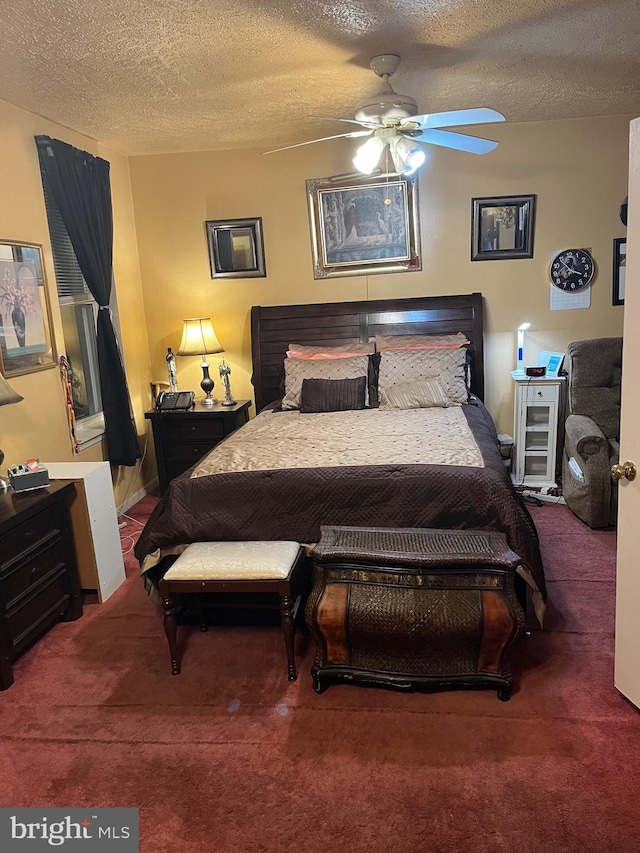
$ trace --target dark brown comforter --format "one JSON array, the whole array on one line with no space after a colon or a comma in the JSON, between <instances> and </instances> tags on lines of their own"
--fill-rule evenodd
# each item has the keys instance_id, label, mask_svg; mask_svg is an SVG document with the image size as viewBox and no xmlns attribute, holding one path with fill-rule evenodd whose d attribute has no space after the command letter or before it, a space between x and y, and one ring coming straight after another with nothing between
<instances>
[{"instance_id":1,"label":"dark brown comforter","mask_svg":"<svg viewBox=\"0 0 640 853\"><path fill-rule=\"evenodd\" d=\"M443 465L394 465L262 470L190 478L189 472L172 481L150 518L134 549L141 566L149 554L158 555L194 541L281 539L315 544L320 538L320 525L485 529L502 531L533 577L543 598L547 596L537 534L530 514L515 491L499 453L494 423L480 401L462 406L484 460L484 468ZM148 572L154 581L161 567Z\"/></svg>"}]
</instances>

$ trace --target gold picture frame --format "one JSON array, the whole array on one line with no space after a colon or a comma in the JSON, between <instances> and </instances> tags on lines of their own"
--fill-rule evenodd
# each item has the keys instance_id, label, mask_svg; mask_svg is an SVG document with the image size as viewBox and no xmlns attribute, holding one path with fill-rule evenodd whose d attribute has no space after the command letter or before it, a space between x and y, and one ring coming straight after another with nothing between
<instances>
[{"instance_id":1,"label":"gold picture frame","mask_svg":"<svg viewBox=\"0 0 640 853\"><path fill-rule=\"evenodd\" d=\"M413 271L421 270L419 235L418 189L415 177L381 175L361 176L348 175L306 181L310 221L314 278L319 279L334 277Z\"/></svg>"},{"instance_id":2,"label":"gold picture frame","mask_svg":"<svg viewBox=\"0 0 640 853\"><path fill-rule=\"evenodd\" d=\"M37 244L0 240L0 369L6 378L52 368L56 363L53 346L53 334L48 293L42 260L42 247Z\"/></svg>"}]
</instances>

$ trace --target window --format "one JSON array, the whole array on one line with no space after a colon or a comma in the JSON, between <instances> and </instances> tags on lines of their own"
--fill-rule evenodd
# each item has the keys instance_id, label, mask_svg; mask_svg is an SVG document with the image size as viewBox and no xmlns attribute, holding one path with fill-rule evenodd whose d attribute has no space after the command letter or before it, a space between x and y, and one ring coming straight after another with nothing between
<instances>
[{"instance_id":1,"label":"window","mask_svg":"<svg viewBox=\"0 0 640 853\"><path fill-rule=\"evenodd\" d=\"M43 187L62 322L65 351L70 370L73 409L76 420L76 432L80 444L86 446L99 438L104 432L104 420L102 411L96 335L96 327L98 307L84 279L61 215L52 193L48 190L43 173ZM114 327L118 332L115 291L112 287L111 305Z\"/></svg>"}]
</instances>

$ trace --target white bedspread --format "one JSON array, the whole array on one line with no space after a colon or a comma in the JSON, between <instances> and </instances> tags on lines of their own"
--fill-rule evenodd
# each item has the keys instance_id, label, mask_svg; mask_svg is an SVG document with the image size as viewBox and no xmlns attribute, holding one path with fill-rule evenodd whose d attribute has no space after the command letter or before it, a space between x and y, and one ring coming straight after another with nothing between
<instances>
[{"instance_id":1,"label":"white bedspread","mask_svg":"<svg viewBox=\"0 0 640 853\"><path fill-rule=\"evenodd\" d=\"M317 414L302 414L298 411L280 412L263 411L210 452L192 473L192 477L228 472L266 470L280 468L306 468L395 464L427 464L483 467L482 457L461 407L385 411L377 409Z\"/></svg>"}]
</instances>

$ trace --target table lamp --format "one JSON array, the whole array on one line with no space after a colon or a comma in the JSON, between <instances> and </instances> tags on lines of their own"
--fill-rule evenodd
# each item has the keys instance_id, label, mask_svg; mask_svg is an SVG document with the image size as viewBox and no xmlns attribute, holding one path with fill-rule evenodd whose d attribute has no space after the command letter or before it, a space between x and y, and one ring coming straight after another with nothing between
<instances>
[{"instance_id":1,"label":"table lamp","mask_svg":"<svg viewBox=\"0 0 640 853\"><path fill-rule=\"evenodd\" d=\"M1 374L0 375L0 406L17 403L25 399L20 395L14 391ZM0 491L5 490L9 487L7 481L0 477ZM2 466L4 459L4 454L2 450L0 450L0 466Z\"/></svg>"},{"instance_id":2,"label":"table lamp","mask_svg":"<svg viewBox=\"0 0 640 853\"><path fill-rule=\"evenodd\" d=\"M520 324L517 330L517 362L516 371L513 373L514 377L525 377L523 356L524 344L524 331L529 328L531 324L530 322L525 322Z\"/></svg>"},{"instance_id":3,"label":"table lamp","mask_svg":"<svg viewBox=\"0 0 640 853\"><path fill-rule=\"evenodd\" d=\"M213 405L216 401L211 394L214 387L214 383L209 374L209 365L206 359L206 354L225 352L217 338L210 318L190 318L183 321L183 336L177 354L181 356L192 356L201 355L202 361L203 378L200 384L205 394L205 398L201 401L203 405Z\"/></svg>"}]
</instances>

